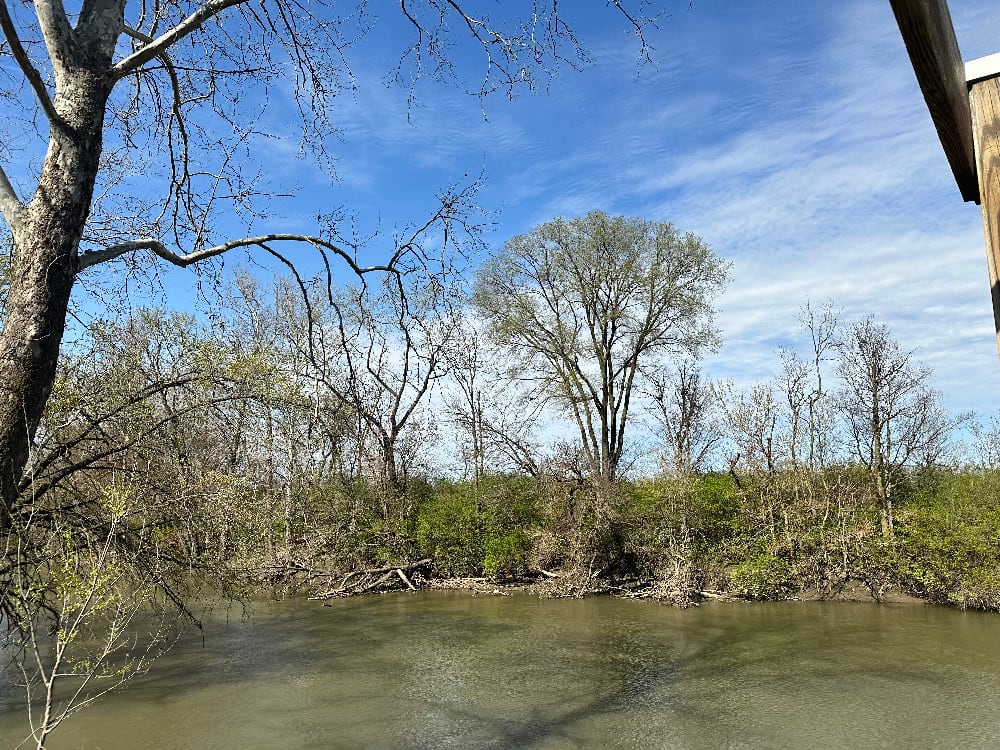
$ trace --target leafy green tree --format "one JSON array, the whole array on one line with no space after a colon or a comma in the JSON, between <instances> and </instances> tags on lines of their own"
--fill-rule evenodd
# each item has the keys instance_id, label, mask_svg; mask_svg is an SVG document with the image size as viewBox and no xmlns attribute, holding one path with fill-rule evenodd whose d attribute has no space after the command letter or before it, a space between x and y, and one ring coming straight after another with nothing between
<instances>
[{"instance_id":1,"label":"leafy green tree","mask_svg":"<svg viewBox=\"0 0 1000 750\"><path fill-rule=\"evenodd\" d=\"M64 618L54 563L61 554L93 561L93 539L104 540L114 546L102 557L134 568L122 573L122 581L142 581L178 609L169 619L192 619L185 601L207 583L217 593L245 593L248 570L258 565L273 525L262 498L255 447L262 444L258 389L268 373L222 345L213 332L195 324L192 317L145 310L126 322L97 321L62 359L52 396L36 438L33 459L18 491L29 500L12 518L16 524L0 559L0 583L13 627L23 627L33 616L32 627L43 628ZM125 510L108 499L128 498ZM128 585L108 590L126 597Z\"/></svg>"},{"instance_id":2,"label":"leafy green tree","mask_svg":"<svg viewBox=\"0 0 1000 750\"><path fill-rule=\"evenodd\" d=\"M146 668L177 624L194 617L184 601L205 581L222 591L244 590L247 561L253 557L267 528L250 483L241 478L250 466L243 445L253 442L246 404L253 396L246 380L247 365L190 316L147 309L122 322L96 320L64 355L34 446L33 458L18 490L29 500L13 517L14 531L0 561L0 584L7 599L11 630L22 649L13 654L29 699L33 735L41 748L48 734L69 715Z\"/></svg>"},{"instance_id":3,"label":"leafy green tree","mask_svg":"<svg viewBox=\"0 0 1000 750\"><path fill-rule=\"evenodd\" d=\"M712 300L727 279L727 266L701 239L690 233L682 234L671 224L593 212L579 219L554 219L508 241L476 274L474 303L486 321L493 339L509 351L520 377L536 377L545 383L546 391L574 420L594 478L612 484L618 477L625 448L632 397L645 368L657 368L665 355L693 355L716 344L717 334L712 325Z\"/></svg>"}]
</instances>

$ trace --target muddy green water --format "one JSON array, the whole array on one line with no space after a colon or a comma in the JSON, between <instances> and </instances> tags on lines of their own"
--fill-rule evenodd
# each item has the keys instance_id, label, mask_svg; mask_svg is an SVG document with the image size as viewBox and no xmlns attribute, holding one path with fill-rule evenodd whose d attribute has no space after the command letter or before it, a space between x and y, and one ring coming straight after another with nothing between
<instances>
[{"instance_id":1,"label":"muddy green water","mask_svg":"<svg viewBox=\"0 0 1000 750\"><path fill-rule=\"evenodd\" d=\"M708 604L689 610L615 599L544 601L528 596L484 597L446 591L338 600L325 607L301 599L257 606L253 621L209 622L206 638L183 641L132 686L72 718L52 736L50 750L91 749L114 750L384 748L1000 748L1000 617L928 607L834 603ZM15 747L25 733L13 690L6 685L0 699L0 748Z\"/></svg>"}]
</instances>

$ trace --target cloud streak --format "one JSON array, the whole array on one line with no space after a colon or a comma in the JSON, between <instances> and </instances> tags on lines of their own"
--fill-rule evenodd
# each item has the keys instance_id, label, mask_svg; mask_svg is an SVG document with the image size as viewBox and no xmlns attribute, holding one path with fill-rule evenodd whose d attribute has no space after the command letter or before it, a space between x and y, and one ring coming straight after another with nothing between
<instances>
[{"instance_id":1,"label":"cloud streak","mask_svg":"<svg viewBox=\"0 0 1000 750\"><path fill-rule=\"evenodd\" d=\"M709 372L746 384L768 376L778 368L777 346L802 343L796 319L801 304L832 299L848 320L871 314L889 324L903 344L936 369L935 381L953 410L993 411L997 404L1000 370L995 348L978 209L961 201L921 97L888 3L860 0L829 3L774 2L700 3L665 20L654 41L657 66L636 69L636 41L607 24L607 14L581 17L581 35L596 63L582 74L564 70L541 96L486 100L485 108L458 88L420 87L417 108L409 108L404 91L383 85L385 69L376 63L358 69L359 90L344 101L339 115L344 141L337 167L341 182L323 198L392 224L421 216L430 194L465 174L487 174L480 204L501 213L495 244L557 215L574 216L596 209L668 221L698 234L733 264L733 283L718 302L725 346L708 364ZM952 16L967 59L996 51L1000 8L970 0L951 0Z\"/></svg>"}]
</instances>

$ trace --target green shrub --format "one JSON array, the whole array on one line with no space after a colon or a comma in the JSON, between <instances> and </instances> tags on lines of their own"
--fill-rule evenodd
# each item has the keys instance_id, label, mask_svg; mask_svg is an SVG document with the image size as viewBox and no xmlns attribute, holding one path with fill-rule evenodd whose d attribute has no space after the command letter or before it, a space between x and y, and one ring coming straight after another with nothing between
<instances>
[{"instance_id":1,"label":"green shrub","mask_svg":"<svg viewBox=\"0 0 1000 750\"><path fill-rule=\"evenodd\" d=\"M916 593L938 603L948 603L963 607L1000 610L1000 473L964 471L937 482L933 492L923 492L899 511L897 524L900 564L904 582Z\"/></svg>"},{"instance_id":2,"label":"green shrub","mask_svg":"<svg viewBox=\"0 0 1000 750\"><path fill-rule=\"evenodd\" d=\"M711 473L697 477L691 505L691 525L701 530L705 536L713 539L723 537L731 532L739 507L739 491L731 475L720 473Z\"/></svg>"},{"instance_id":3,"label":"green shrub","mask_svg":"<svg viewBox=\"0 0 1000 750\"><path fill-rule=\"evenodd\" d=\"M791 571L787 561L774 555L764 553L737 564L730 570L730 583L733 589L752 599L767 600L781 598L791 589Z\"/></svg>"},{"instance_id":4,"label":"green shrub","mask_svg":"<svg viewBox=\"0 0 1000 750\"><path fill-rule=\"evenodd\" d=\"M434 557L439 570L454 575L514 575L527 567L526 561L531 549L530 535L526 532L538 524L538 493L534 482L528 478L498 475L481 478L478 488L473 482L438 482L432 498L421 504L417 524L416 541L423 555Z\"/></svg>"},{"instance_id":5,"label":"green shrub","mask_svg":"<svg viewBox=\"0 0 1000 750\"><path fill-rule=\"evenodd\" d=\"M524 573L528 567L527 562L532 546L530 537L520 527L498 536L490 536L485 539L482 567L483 571L487 576L496 578L509 577Z\"/></svg>"},{"instance_id":6,"label":"green shrub","mask_svg":"<svg viewBox=\"0 0 1000 750\"><path fill-rule=\"evenodd\" d=\"M421 555L433 557L439 571L454 575L469 575L477 573L483 556L482 540L483 534L483 520L477 506L477 500L471 486L467 484L440 483L434 497L423 504L420 509L417 524L417 542Z\"/></svg>"}]
</instances>

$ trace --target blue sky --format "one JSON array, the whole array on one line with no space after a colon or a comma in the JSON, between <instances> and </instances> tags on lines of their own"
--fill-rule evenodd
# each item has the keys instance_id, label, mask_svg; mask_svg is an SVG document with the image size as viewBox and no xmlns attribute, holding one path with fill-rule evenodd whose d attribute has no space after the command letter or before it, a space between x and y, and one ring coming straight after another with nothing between
<instances>
[{"instance_id":1,"label":"blue sky","mask_svg":"<svg viewBox=\"0 0 1000 750\"><path fill-rule=\"evenodd\" d=\"M689 9L683 1L650 38L655 65L637 66L638 46L614 13L598 4L576 23L595 62L581 73L564 69L541 94L489 98L484 106L458 89L427 83L417 86L417 106L408 106L403 92L381 82L395 49L357 69L359 92L343 106L336 184L292 161L282 167L304 184L309 197L285 206L290 220L314 216L317 206L347 205L369 226L378 219L384 229L423 216L433 191L466 174L486 174L479 204L497 213L492 246L554 216L574 217L592 209L669 221L702 237L733 265L733 281L718 302L724 348L705 367L711 376L745 383L769 377L778 366L777 347L798 342L797 310L804 303L833 299L847 321L868 314L889 324L902 343L936 371L934 380L952 411L994 412L1000 404L1000 364L995 347L979 207L962 202L920 94L888 2L695 1ZM964 58L971 59L1000 51L1000 4L975 0L951 0L950 8Z\"/></svg>"},{"instance_id":2,"label":"blue sky","mask_svg":"<svg viewBox=\"0 0 1000 750\"><path fill-rule=\"evenodd\" d=\"M426 217L436 191L471 174L486 177L477 203L493 213L497 227L487 238L491 247L554 216L573 217L594 209L664 221L699 235L732 264L733 280L718 302L724 348L705 362L708 375L744 385L770 377L778 367L777 347L799 342L797 315L800 305L832 299L847 321L869 314L889 324L902 344L935 370L934 382L952 411L995 412L1000 403L1000 364L995 346L979 207L962 202L920 94L887 0L808 2L793 0L683 0L663 5L674 10L649 37L654 64L639 66L637 41L613 9L578 1L561 4L594 60L582 73L564 67L543 92L480 101L457 87L423 81L414 86L415 104L408 103L406 88L384 83L401 47L387 20L368 37L351 60L358 88L337 103L336 180L297 157L296 136L268 142L260 160L276 187L299 186L298 196L275 204L271 218L250 231L315 231L315 215L341 205L356 215L363 234L377 226L386 232ZM983 0L950 0L951 12L964 58L971 59L1000 51L1000 4ZM460 58L463 68L475 70L479 60Z\"/></svg>"}]
</instances>

